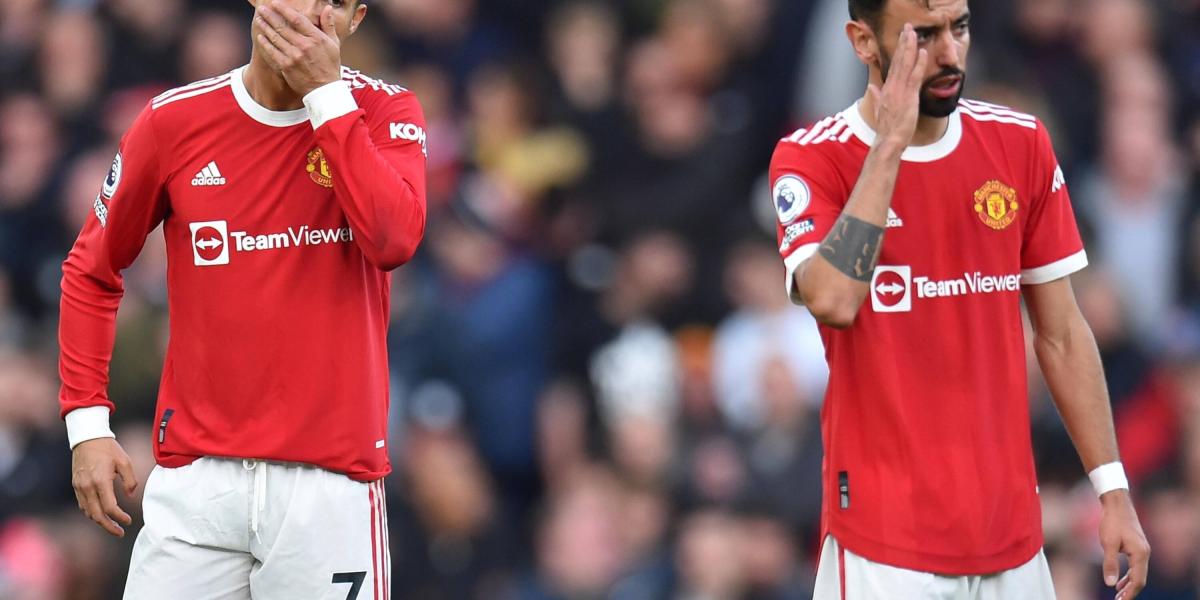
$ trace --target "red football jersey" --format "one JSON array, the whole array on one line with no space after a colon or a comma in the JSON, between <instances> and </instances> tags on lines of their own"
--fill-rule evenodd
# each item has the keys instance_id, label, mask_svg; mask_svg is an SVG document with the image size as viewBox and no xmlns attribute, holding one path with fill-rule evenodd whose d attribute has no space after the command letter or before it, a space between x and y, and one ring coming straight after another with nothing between
<instances>
[{"instance_id":1,"label":"red football jersey","mask_svg":"<svg viewBox=\"0 0 1200 600\"><path fill-rule=\"evenodd\" d=\"M90 216L63 266L60 336L61 409L71 430L73 414L106 417L113 406L106 391L117 309L123 290L120 272L137 257L149 232L162 223L167 251L170 335L157 406L154 450L158 464L175 468L202 456L246 457L310 463L367 482L390 472L386 443L388 412L388 374L385 336L389 320L389 271L410 259L423 235L425 222L425 138L423 114L413 93L343 68L343 80L313 91L299 111L271 111L254 102L243 83L244 67L229 74L169 91L154 99L128 131Z\"/></svg>"},{"instance_id":2,"label":"red football jersey","mask_svg":"<svg viewBox=\"0 0 1200 600\"><path fill-rule=\"evenodd\" d=\"M952 575L993 573L1030 561L1043 545L1040 510L1030 436L1025 348L1020 302L1022 286L1052 282L1086 266L1087 262L1063 178L1045 128L1033 117L990 104L963 100L939 143L906 150L893 197L879 264L854 326L844 330L821 327L831 373L822 419L825 451L823 528L852 551L874 561L908 569ZM788 292L798 301L792 275L801 262L812 255L846 205L875 136L855 106L780 141L769 170L779 219L780 250L788 267Z\"/></svg>"}]
</instances>

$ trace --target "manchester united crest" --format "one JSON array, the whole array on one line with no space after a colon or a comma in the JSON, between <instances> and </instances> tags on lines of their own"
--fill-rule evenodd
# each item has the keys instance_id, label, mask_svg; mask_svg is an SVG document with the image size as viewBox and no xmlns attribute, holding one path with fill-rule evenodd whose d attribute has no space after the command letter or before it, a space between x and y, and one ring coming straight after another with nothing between
<instances>
[{"instance_id":1,"label":"manchester united crest","mask_svg":"<svg viewBox=\"0 0 1200 600\"><path fill-rule=\"evenodd\" d=\"M329 164L325 158L322 150L318 147L309 152L307 156L307 161L306 170L312 180L316 183L327 188L332 188L333 184L332 173Z\"/></svg>"},{"instance_id":2,"label":"manchester united crest","mask_svg":"<svg viewBox=\"0 0 1200 600\"><path fill-rule=\"evenodd\" d=\"M1020 207L1016 190L997 180L991 180L974 193L974 208L982 222L994 230L1002 230L1007 228L1016 220L1018 211Z\"/></svg>"}]
</instances>

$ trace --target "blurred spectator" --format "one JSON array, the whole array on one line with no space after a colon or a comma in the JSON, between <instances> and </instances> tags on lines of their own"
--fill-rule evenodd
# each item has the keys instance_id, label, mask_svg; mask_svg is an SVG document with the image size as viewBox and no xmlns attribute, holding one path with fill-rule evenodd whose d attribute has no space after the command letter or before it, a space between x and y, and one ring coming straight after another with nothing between
<instances>
[{"instance_id":1,"label":"blurred spectator","mask_svg":"<svg viewBox=\"0 0 1200 600\"><path fill-rule=\"evenodd\" d=\"M1175 283L1180 261L1177 223L1183 218L1186 201L1186 180L1180 174L1180 157L1170 132L1167 83L1160 66L1147 56L1124 56L1109 66L1105 87L1107 102L1102 119L1102 137L1105 149L1100 167L1077 188L1081 213L1087 217L1095 236L1097 257L1111 268L1126 305L1132 308L1129 314L1135 337L1152 349L1163 344L1176 296Z\"/></svg>"},{"instance_id":2,"label":"blurred spectator","mask_svg":"<svg viewBox=\"0 0 1200 600\"><path fill-rule=\"evenodd\" d=\"M808 406L819 407L823 398L828 372L816 322L807 312L792 305L786 295L780 293L784 272L774 248L764 244L748 243L734 249L726 270L725 288L737 310L723 321L717 332L714 354L717 397L725 417L732 423L743 428L757 428L765 424L764 387L769 377L768 367L782 367L785 375L791 379L800 397Z\"/></svg>"},{"instance_id":3,"label":"blurred spectator","mask_svg":"<svg viewBox=\"0 0 1200 600\"><path fill-rule=\"evenodd\" d=\"M182 44L179 79L183 81L196 81L226 73L248 62L249 58L245 42L250 34L244 20L240 20L228 14L215 12L200 15L190 21Z\"/></svg>"},{"instance_id":4,"label":"blurred spectator","mask_svg":"<svg viewBox=\"0 0 1200 600\"><path fill-rule=\"evenodd\" d=\"M521 600L578 599L604 597L630 561L621 534L621 489L612 474L599 467L581 471L559 494L551 498L538 527L537 540L537 572L517 587L512 597Z\"/></svg>"},{"instance_id":5,"label":"blurred spectator","mask_svg":"<svg viewBox=\"0 0 1200 600\"><path fill-rule=\"evenodd\" d=\"M671 597L678 600L733 600L743 597L748 587L748 574L743 558L746 546L754 543L739 530L737 521L729 515L714 511L704 511L688 516L681 526L678 538L677 568L679 573L677 587Z\"/></svg>"},{"instance_id":6,"label":"blurred spectator","mask_svg":"<svg viewBox=\"0 0 1200 600\"><path fill-rule=\"evenodd\" d=\"M1196 549L1200 546L1200 507L1188 493L1174 482L1167 482L1164 477L1163 481L1146 485L1141 503L1145 508L1147 516L1145 523L1147 538L1154 549L1155 561L1155 575L1139 598L1154 600L1194 599L1200 594L1200 567L1197 563Z\"/></svg>"}]
</instances>

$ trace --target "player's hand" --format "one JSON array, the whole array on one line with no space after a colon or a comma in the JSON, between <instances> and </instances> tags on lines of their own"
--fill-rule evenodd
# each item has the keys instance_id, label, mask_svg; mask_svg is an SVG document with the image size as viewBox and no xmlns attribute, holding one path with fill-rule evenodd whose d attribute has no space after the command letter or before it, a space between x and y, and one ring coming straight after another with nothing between
<instances>
[{"instance_id":1,"label":"player's hand","mask_svg":"<svg viewBox=\"0 0 1200 600\"><path fill-rule=\"evenodd\" d=\"M86 515L109 533L118 537L124 537L123 526L132 525L132 517L122 510L117 503L114 489L115 479L119 476L127 496L132 496L138 485L131 461L120 445L113 438L99 438L79 443L72 452L72 482L79 507Z\"/></svg>"},{"instance_id":2,"label":"player's hand","mask_svg":"<svg viewBox=\"0 0 1200 600\"><path fill-rule=\"evenodd\" d=\"M877 136L877 143L886 143L903 148L909 144L915 132L919 116L920 90L924 80L928 54L927 50L919 48L917 36L911 24L906 24L901 33L897 48L882 88L873 84L869 85L868 92L874 101Z\"/></svg>"},{"instance_id":3,"label":"player's hand","mask_svg":"<svg viewBox=\"0 0 1200 600\"><path fill-rule=\"evenodd\" d=\"M1117 588L1116 600L1133 600L1146 586L1150 549L1127 490L1114 490L1101 497L1102 507L1102 517L1100 525L1100 539L1104 553L1103 574L1107 586ZM1127 573L1118 580L1119 572L1118 554L1126 554L1130 564Z\"/></svg>"},{"instance_id":4,"label":"player's hand","mask_svg":"<svg viewBox=\"0 0 1200 600\"><path fill-rule=\"evenodd\" d=\"M340 42L335 29L333 7L327 5L321 10L319 28L303 15L280 0L272 0L258 7L252 26L256 46L261 50L268 63L282 75L292 89L302 96L322 86L341 79Z\"/></svg>"}]
</instances>

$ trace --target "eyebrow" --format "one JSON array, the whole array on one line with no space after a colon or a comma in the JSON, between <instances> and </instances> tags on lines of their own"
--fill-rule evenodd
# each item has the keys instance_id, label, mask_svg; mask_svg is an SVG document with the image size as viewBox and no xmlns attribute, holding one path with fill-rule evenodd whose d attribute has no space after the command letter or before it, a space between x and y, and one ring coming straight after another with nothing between
<instances>
[{"instance_id":1,"label":"eyebrow","mask_svg":"<svg viewBox=\"0 0 1200 600\"><path fill-rule=\"evenodd\" d=\"M936 33L942 27L939 25L935 25L933 26L928 26L914 27L914 31L919 35L928 35ZM956 26L967 23L970 19L971 13L967 11L955 20L951 25Z\"/></svg>"}]
</instances>

